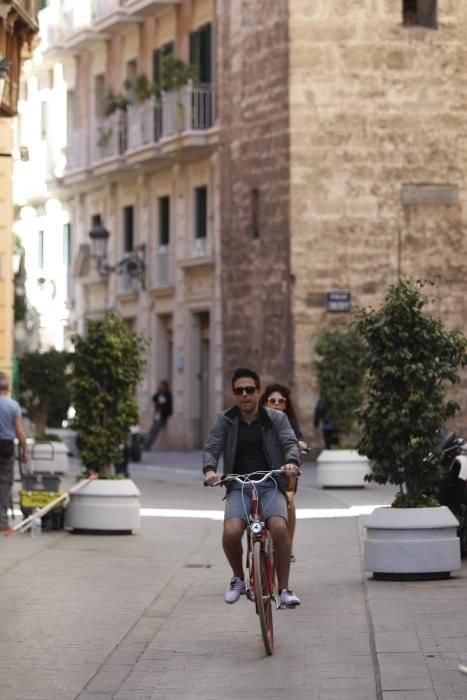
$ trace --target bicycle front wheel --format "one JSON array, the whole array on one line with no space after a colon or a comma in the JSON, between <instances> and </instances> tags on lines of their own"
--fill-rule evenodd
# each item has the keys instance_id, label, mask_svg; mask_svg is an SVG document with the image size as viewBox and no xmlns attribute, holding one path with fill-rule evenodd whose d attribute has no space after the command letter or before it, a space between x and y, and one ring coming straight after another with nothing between
<instances>
[{"instance_id":1,"label":"bicycle front wheel","mask_svg":"<svg viewBox=\"0 0 467 700\"><path fill-rule=\"evenodd\" d=\"M272 655L273 651L273 617L272 613L273 599L273 579L271 561L270 557L262 550L260 542L256 541L253 547L254 575L254 585L256 600L257 611L259 616L262 636L267 655Z\"/></svg>"}]
</instances>

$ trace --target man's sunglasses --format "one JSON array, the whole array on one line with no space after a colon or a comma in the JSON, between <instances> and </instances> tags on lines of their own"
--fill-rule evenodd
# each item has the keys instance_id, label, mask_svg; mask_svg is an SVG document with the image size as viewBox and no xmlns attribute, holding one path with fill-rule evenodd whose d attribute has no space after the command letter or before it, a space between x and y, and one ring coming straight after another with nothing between
<instances>
[{"instance_id":1,"label":"man's sunglasses","mask_svg":"<svg viewBox=\"0 0 467 700\"><path fill-rule=\"evenodd\" d=\"M246 385L248 386L241 386L233 388L233 392L235 396L240 396L244 393L250 395L254 394L257 390L256 386Z\"/></svg>"},{"instance_id":2,"label":"man's sunglasses","mask_svg":"<svg viewBox=\"0 0 467 700\"><path fill-rule=\"evenodd\" d=\"M287 399L283 397L279 397L281 398L271 398L267 399L267 402L274 405L279 404L285 404L287 401Z\"/></svg>"}]
</instances>

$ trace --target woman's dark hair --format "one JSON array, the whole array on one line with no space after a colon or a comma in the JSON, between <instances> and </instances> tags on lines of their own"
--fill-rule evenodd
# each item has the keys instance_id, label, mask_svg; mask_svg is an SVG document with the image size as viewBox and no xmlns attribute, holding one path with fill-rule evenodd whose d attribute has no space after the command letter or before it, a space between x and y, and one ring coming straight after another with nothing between
<instances>
[{"instance_id":1,"label":"woman's dark hair","mask_svg":"<svg viewBox=\"0 0 467 700\"><path fill-rule=\"evenodd\" d=\"M266 403L271 395L275 392L282 394L287 399L285 407L285 413L289 419L290 423L293 424L298 425L298 420L291 396L290 389L286 386L278 383L274 383L266 386L260 398L259 404L262 406Z\"/></svg>"},{"instance_id":2,"label":"woman's dark hair","mask_svg":"<svg viewBox=\"0 0 467 700\"><path fill-rule=\"evenodd\" d=\"M248 377L254 380L256 388L260 390L260 379L258 374L253 370L246 368L240 367L235 370L232 376L232 389L234 386L234 384L237 379L242 378Z\"/></svg>"}]
</instances>

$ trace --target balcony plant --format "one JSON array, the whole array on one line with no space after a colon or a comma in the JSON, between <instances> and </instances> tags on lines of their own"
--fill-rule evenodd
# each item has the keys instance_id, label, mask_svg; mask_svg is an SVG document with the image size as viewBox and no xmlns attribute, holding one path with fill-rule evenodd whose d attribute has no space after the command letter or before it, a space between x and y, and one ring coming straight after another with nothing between
<instances>
[{"instance_id":1,"label":"balcony plant","mask_svg":"<svg viewBox=\"0 0 467 700\"><path fill-rule=\"evenodd\" d=\"M373 471L367 478L380 484L390 483L397 486L399 491L392 505L394 516L388 513L389 509L376 509L368 523L369 533L373 534L381 526L388 533L393 521L399 547L385 535L386 551L389 561L385 559L383 542L369 541L366 545L366 570L383 573L382 569L389 567L393 573L424 573L446 572L458 567L459 547L455 537L456 520L447 509L439 508L435 497L441 473L441 458L439 446L439 432L459 409L458 403L448 398L449 388L459 382L459 370L467 364L467 338L459 331L446 329L442 321L427 311L429 300L424 290L436 281L401 279L389 289L380 308L360 311L355 326L367 344L368 393L366 405L359 411L364 429L357 449L373 460ZM455 533L411 550L410 545L399 542L402 529L413 520L420 531L424 517L431 533L438 520L443 521L447 532L453 528ZM439 560L436 555L442 539L447 542L452 558L441 552ZM392 555L397 550L403 561L392 562ZM399 516L402 509L411 511ZM412 543L421 540L412 536Z\"/></svg>"},{"instance_id":2,"label":"balcony plant","mask_svg":"<svg viewBox=\"0 0 467 700\"><path fill-rule=\"evenodd\" d=\"M176 94L176 129L179 133L186 128L185 107L183 88L191 82L197 79L198 71L196 66L187 64L181 59L171 54L164 57L162 64L162 82L161 87L164 91ZM192 109L195 107L194 101L190 97L190 105Z\"/></svg>"},{"instance_id":3,"label":"balcony plant","mask_svg":"<svg viewBox=\"0 0 467 700\"><path fill-rule=\"evenodd\" d=\"M349 326L339 326L325 329L320 335L315 346L316 359L314 363L317 374L319 393L320 411L335 428L339 438L339 444L330 449L323 450L318 458L317 481L322 487L339 486L364 486L364 478L370 469L369 461L354 450L359 437L359 421L357 412L364 400L365 382L365 345L358 333Z\"/></svg>"},{"instance_id":4,"label":"balcony plant","mask_svg":"<svg viewBox=\"0 0 467 700\"><path fill-rule=\"evenodd\" d=\"M74 496L66 515L66 525L74 529L129 531L139 527L139 492L131 479L116 479L102 483L101 478L113 475L112 466L121 462L122 446L127 442L131 426L138 422L138 409L134 394L134 389L142 377L146 342L142 336L130 332L118 314L110 312L104 320L88 320L86 336L76 334L72 338L74 345L70 383L72 400L76 413L73 426L77 433L77 441L85 476L94 471L99 473L100 479L87 485Z\"/></svg>"},{"instance_id":5,"label":"balcony plant","mask_svg":"<svg viewBox=\"0 0 467 700\"><path fill-rule=\"evenodd\" d=\"M132 96L137 103L143 102L157 93L158 87L155 82L149 80L145 73L139 73L134 80L130 79L126 79L124 82L124 87L128 94ZM127 99L127 104L132 101L131 98L124 98Z\"/></svg>"},{"instance_id":6,"label":"balcony plant","mask_svg":"<svg viewBox=\"0 0 467 700\"><path fill-rule=\"evenodd\" d=\"M105 116L109 116L117 111L125 112L127 109L129 103L129 99L124 95L120 93L114 93L112 89L109 89L106 98L105 102L104 111Z\"/></svg>"}]
</instances>

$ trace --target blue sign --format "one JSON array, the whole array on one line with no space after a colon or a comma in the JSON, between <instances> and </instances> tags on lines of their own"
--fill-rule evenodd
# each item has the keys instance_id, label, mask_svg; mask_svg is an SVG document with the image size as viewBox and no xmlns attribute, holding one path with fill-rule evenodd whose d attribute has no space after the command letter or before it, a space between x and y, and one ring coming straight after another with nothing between
<instances>
[{"instance_id":1,"label":"blue sign","mask_svg":"<svg viewBox=\"0 0 467 700\"><path fill-rule=\"evenodd\" d=\"M327 311L332 312L346 312L350 311L351 307L351 292L328 292L326 295L326 303Z\"/></svg>"}]
</instances>

